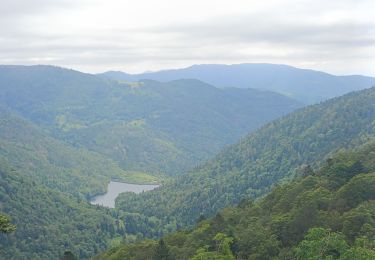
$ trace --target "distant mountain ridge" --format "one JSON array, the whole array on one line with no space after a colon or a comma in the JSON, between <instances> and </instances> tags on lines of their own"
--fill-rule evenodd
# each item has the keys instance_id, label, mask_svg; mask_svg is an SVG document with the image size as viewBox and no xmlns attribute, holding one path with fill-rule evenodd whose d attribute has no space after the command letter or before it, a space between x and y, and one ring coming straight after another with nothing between
<instances>
[{"instance_id":1,"label":"distant mountain ridge","mask_svg":"<svg viewBox=\"0 0 375 260\"><path fill-rule=\"evenodd\" d=\"M5 238L0 236L1 250L6 259L56 259L66 250L70 250L80 258L87 258L111 246L147 237L156 237L193 224L203 216L212 216L225 206L237 204L243 199L262 196L278 183L291 179L305 169L316 166L338 149L358 146L375 138L375 88L355 92L318 104L300 109L301 103L277 93L263 90L230 88L220 89L196 79L187 79L162 82L151 80L124 82L50 66L0 66L0 211L12 217L19 230ZM251 133L237 143L226 148L213 159L183 175L165 183L154 191L138 195L127 193L117 198L117 209L106 209L88 204L87 198L95 193L104 191L106 183L111 178L121 178L136 170L150 172L174 167L170 174L176 173L203 161L217 150L242 136L246 131Z\"/></svg>"},{"instance_id":2,"label":"distant mountain ridge","mask_svg":"<svg viewBox=\"0 0 375 260\"><path fill-rule=\"evenodd\" d=\"M211 64L194 65L183 69L175 69L150 72L139 74L132 74L116 71L110 71L98 75L112 79L126 81L135 81L143 79L151 79L164 82L179 79L198 79L218 87L232 87L262 89L274 91L294 98L306 104L314 103L345 94L352 91L368 88L375 85L375 78L360 75L338 76L333 75L323 72L306 69L301 69L286 65L249 63L245 64L235 64L231 65Z\"/></svg>"}]
</instances>

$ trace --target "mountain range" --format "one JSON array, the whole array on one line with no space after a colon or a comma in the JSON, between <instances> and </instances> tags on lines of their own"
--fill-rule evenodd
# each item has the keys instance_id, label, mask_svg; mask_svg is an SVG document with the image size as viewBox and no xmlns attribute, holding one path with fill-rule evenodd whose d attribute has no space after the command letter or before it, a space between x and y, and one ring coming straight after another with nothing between
<instances>
[{"instance_id":1,"label":"mountain range","mask_svg":"<svg viewBox=\"0 0 375 260\"><path fill-rule=\"evenodd\" d=\"M226 83L227 75L214 86L197 79L144 79L136 78L122 79L90 74L51 66L0 66L0 224L9 223L8 215L18 230L9 234L0 234L0 254L7 259L70 259L74 256L85 259L96 255L100 259L122 259L127 257L139 259L289 259L296 257L307 259L318 251L336 259L370 259L375 248L371 243L375 237L373 226L375 222L373 185L375 122L375 88L365 88L372 78L358 77L352 81L348 77L324 76L335 80L338 85L324 85L322 80L313 92L292 80L295 76L283 79L298 92L287 96L261 88L236 88ZM117 197L115 209L92 205L88 202L92 196L104 193L110 180L138 183L163 183L159 188L142 194L124 193ZM247 71L251 66L269 68L275 65L233 65L233 70L244 67L243 75L248 77ZM333 239L327 251L318 242ZM303 71L285 66L276 65L275 69ZM283 82L281 74L268 72L268 77L279 75L277 82ZM307 106L303 105L330 98L334 98ZM308 98L299 97L298 90ZM270 90L275 86L268 80ZM242 77L243 87L248 82ZM306 82L315 81L306 77Z\"/></svg>"},{"instance_id":2,"label":"mountain range","mask_svg":"<svg viewBox=\"0 0 375 260\"><path fill-rule=\"evenodd\" d=\"M274 92L232 88L220 89L197 80L179 80L163 83L147 80L125 84L101 78L97 76L50 66L1 66L0 71L0 103L47 131L55 138L64 141L77 148L82 148L99 153L117 162L124 170L141 173L177 175L213 156L224 146L232 143L247 133L255 130L265 123L290 112L302 106L299 102Z\"/></svg>"},{"instance_id":3,"label":"mountain range","mask_svg":"<svg viewBox=\"0 0 375 260\"><path fill-rule=\"evenodd\" d=\"M130 74L118 71L109 71L98 75L105 77L122 81L135 81L143 79L151 79L164 82L179 79L198 79L218 87L226 87L249 88L268 90L283 94L298 100L303 103L308 104L314 103L345 94L352 91L368 88L375 85L375 78L358 75L338 76L329 74L324 72L307 69L301 69L286 65L274 64L265 64L250 63L246 64L235 64L231 65L215 64L208 64L194 65L186 68L167 70L137 74Z\"/></svg>"}]
</instances>

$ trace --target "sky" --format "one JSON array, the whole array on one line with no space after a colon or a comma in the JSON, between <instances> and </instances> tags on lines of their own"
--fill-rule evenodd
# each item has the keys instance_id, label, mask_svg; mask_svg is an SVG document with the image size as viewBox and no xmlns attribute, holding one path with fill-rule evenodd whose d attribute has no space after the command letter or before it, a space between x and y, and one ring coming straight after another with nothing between
<instances>
[{"instance_id":1,"label":"sky","mask_svg":"<svg viewBox=\"0 0 375 260\"><path fill-rule=\"evenodd\" d=\"M185 67L195 64L277 63L320 70L335 74L361 74L375 76L375 0L268 0L259 1L247 0L68 0L0 0L0 64L17 64L21 65L50 64L92 73L117 70L133 73Z\"/></svg>"}]
</instances>

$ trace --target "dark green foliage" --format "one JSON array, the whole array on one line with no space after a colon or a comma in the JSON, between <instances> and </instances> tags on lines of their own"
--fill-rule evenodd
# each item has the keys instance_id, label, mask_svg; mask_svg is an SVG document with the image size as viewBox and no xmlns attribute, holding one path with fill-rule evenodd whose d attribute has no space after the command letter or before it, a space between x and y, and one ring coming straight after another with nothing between
<instances>
[{"instance_id":1,"label":"dark green foliage","mask_svg":"<svg viewBox=\"0 0 375 260\"><path fill-rule=\"evenodd\" d=\"M63 260L77 260L77 259L71 251L65 251L63 255L60 259Z\"/></svg>"},{"instance_id":2,"label":"dark green foliage","mask_svg":"<svg viewBox=\"0 0 375 260\"><path fill-rule=\"evenodd\" d=\"M62 256L65 250L71 250L77 257L82 258L88 257L106 249L111 239L124 234L125 230L120 228L115 213L104 208L91 206L87 202L59 192L51 190L40 185L28 177L13 170L0 157L0 211L12 217L12 223L17 227L16 231L10 234L0 234L0 259L57 259Z\"/></svg>"},{"instance_id":3,"label":"dark green foliage","mask_svg":"<svg viewBox=\"0 0 375 260\"><path fill-rule=\"evenodd\" d=\"M313 174L312 168L315 168L335 151L340 149L358 146L375 137L375 88L352 93L317 105L304 108L266 125L259 130L243 139L238 143L226 149L212 160L156 190L140 195L125 194L119 197L117 201L120 209L159 218L164 226L168 225L177 228L174 223L185 226L194 224L201 214L211 216L225 206L237 204L243 199L259 197L267 193L273 185L292 179L293 177ZM331 188L340 186L355 174L362 171L366 165L355 158L336 164L325 170L340 173L332 176ZM307 207L299 209L300 219L314 215L314 208ZM300 220L296 219L302 230L305 226ZM309 169L300 165L310 165ZM345 197L345 189L340 194ZM282 220L287 222L287 216ZM358 197L355 201L363 199ZM316 195L310 194L311 198Z\"/></svg>"},{"instance_id":4,"label":"dark green foliage","mask_svg":"<svg viewBox=\"0 0 375 260\"><path fill-rule=\"evenodd\" d=\"M160 239L157 246L155 250L155 254L154 259L157 260L169 260L170 258L169 250L166 244L163 239Z\"/></svg>"},{"instance_id":5,"label":"dark green foliage","mask_svg":"<svg viewBox=\"0 0 375 260\"><path fill-rule=\"evenodd\" d=\"M249 201L243 201L238 207L222 209L213 219L202 221L192 230L173 233L165 236L163 247L168 247L170 255L175 259L298 259L362 259L371 260L375 255L375 194L372 189L375 179L375 141L358 149L335 154L330 160L329 165L325 165L317 172L283 185L276 187L265 197L255 202ZM101 255L97 259L121 259L130 252L134 255L152 242L148 241L130 245L125 245ZM337 177L342 174L343 181L337 184ZM361 172L357 170L360 163Z\"/></svg>"}]
</instances>

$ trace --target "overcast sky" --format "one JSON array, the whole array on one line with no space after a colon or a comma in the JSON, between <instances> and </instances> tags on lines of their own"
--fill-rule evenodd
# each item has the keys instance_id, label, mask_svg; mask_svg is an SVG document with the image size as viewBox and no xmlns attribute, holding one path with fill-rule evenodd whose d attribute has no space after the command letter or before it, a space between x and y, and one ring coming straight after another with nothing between
<instances>
[{"instance_id":1,"label":"overcast sky","mask_svg":"<svg viewBox=\"0 0 375 260\"><path fill-rule=\"evenodd\" d=\"M111 70L120 70L133 73L170 68L176 68L205 63L223 63L227 64L260 62L289 64L299 67L321 70L336 74L365 74L375 76L375 0L264 0L260 1L244 0L61 0L0 0L0 64L51 64L93 73Z\"/></svg>"}]
</instances>

